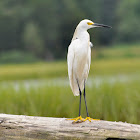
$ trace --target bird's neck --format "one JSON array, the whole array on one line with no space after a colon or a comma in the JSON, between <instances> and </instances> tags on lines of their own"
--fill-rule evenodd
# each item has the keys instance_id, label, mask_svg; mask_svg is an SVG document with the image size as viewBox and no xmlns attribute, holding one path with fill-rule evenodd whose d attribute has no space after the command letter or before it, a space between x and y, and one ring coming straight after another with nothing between
<instances>
[{"instance_id":1,"label":"bird's neck","mask_svg":"<svg viewBox=\"0 0 140 140\"><path fill-rule=\"evenodd\" d=\"M87 32L88 31L80 28L76 28L74 35L72 40L76 39L80 39L82 41L89 41L90 39L89 33Z\"/></svg>"}]
</instances>

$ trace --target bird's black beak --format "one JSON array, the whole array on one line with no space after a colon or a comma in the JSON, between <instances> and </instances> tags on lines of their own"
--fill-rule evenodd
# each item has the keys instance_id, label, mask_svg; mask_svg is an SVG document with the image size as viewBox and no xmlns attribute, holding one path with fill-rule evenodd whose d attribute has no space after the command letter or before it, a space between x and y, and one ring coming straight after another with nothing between
<instances>
[{"instance_id":1,"label":"bird's black beak","mask_svg":"<svg viewBox=\"0 0 140 140\"><path fill-rule=\"evenodd\" d=\"M94 22L93 26L98 27L111 28L113 27L107 25L95 23Z\"/></svg>"}]
</instances>

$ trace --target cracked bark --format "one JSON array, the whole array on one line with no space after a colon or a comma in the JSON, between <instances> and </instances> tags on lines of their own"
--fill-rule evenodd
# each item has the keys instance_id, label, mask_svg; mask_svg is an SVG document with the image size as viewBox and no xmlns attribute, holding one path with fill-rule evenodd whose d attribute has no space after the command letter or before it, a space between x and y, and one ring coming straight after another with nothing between
<instances>
[{"instance_id":1,"label":"cracked bark","mask_svg":"<svg viewBox=\"0 0 140 140\"><path fill-rule=\"evenodd\" d=\"M68 120L65 119L67 118L62 118L42 117L37 117L20 115L16 115L0 114L0 139L12 139L16 140L21 139L50 139L59 139L63 140L64 139L68 140L75 139L81 139L79 140L85 139L89 139L87 140L94 139L102 140L107 139L121 139L126 140L130 139L139 140L140 138L140 125L137 125L120 122L102 121L103 120L98 121L94 121L90 122L86 121L86 122L72 124L72 121Z\"/></svg>"}]
</instances>

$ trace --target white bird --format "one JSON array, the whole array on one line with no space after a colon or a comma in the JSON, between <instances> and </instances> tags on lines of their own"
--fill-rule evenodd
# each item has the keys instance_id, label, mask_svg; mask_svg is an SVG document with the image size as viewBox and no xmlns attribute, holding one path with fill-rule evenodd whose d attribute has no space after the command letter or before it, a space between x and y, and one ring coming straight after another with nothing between
<instances>
[{"instance_id":1,"label":"white bird","mask_svg":"<svg viewBox=\"0 0 140 140\"><path fill-rule=\"evenodd\" d=\"M78 121L79 120L84 121L89 120L90 122L92 118L89 117L86 101L85 84L87 80L90 68L91 60L91 47L93 46L91 42L90 41L90 36L88 32L87 31L88 29L96 27L104 27L111 28L111 27L106 25L100 24L95 23L90 20L86 19L85 19L81 21L76 28L70 45L69 45L67 57L68 71L70 86L75 97L80 95L79 111L79 115L77 118L71 119L69 120L74 120L74 122ZM86 119L83 119L81 116L81 98L82 92L84 89L84 97L86 108L87 115Z\"/></svg>"}]
</instances>

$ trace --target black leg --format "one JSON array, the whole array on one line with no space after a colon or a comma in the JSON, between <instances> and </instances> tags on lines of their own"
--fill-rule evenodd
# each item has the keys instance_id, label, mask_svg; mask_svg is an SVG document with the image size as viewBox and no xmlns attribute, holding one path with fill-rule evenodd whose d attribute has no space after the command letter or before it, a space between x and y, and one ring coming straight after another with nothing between
<instances>
[{"instance_id":1,"label":"black leg","mask_svg":"<svg viewBox=\"0 0 140 140\"><path fill-rule=\"evenodd\" d=\"M80 100L79 105L79 116L81 116L81 91L79 87Z\"/></svg>"},{"instance_id":2,"label":"black leg","mask_svg":"<svg viewBox=\"0 0 140 140\"><path fill-rule=\"evenodd\" d=\"M84 97L85 103L87 115L88 118L89 116L88 110L87 106L86 99L85 86L85 81L84 84L84 95L83 93Z\"/></svg>"},{"instance_id":3,"label":"black leg","mask_svg":"<svg viewBox=\"0 0 140 140\"><path fill-rule=\"evenodd\" d=\"M79 108L79 116L81 116L81 96L82 98L81 94L82 95L78 81L77 79L77 83L79 90L80 97Z\"/></svg>"}]
</instances>

